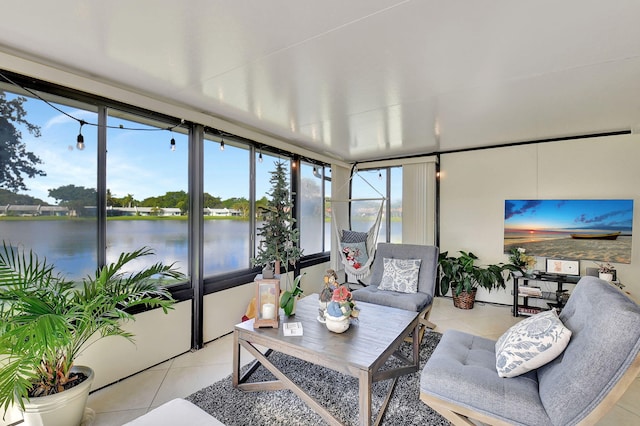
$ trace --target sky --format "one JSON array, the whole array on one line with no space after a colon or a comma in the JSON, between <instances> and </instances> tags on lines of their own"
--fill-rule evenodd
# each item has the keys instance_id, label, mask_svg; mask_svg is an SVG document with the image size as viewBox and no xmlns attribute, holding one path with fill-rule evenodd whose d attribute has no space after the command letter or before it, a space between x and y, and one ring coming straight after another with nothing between
<instances>
[{"instance_id":1,"label":"sky","mask_svg":"<svg viewBox=\"0 0 640 426\"><path fill-rule=\"evenodd\" d=\"M573 229L622 229L631 230L633 214L633 200L610 200L505 200L505 228L518 229L562 230Z\"/></svg>"},{"instance_id":2,"label":"sky","mask_svg":"<svg viewBox=\"0 0 640 426\"><path fill-rule=\"evenodd\" d=\"M117 118L110 117L107 132L107 186L113 196L123 197L130 193L138 200L172 191L188 191L188 162L187 135L163 129L157 130L151 127ZM64 185L72 184L96 189L97 133L97 114L86 110L66 107L58 104L53 104L76 119L69 117L37 98L29 98L25 104L26 120L33 124L40 126L42 135L37 138L21 127L22 139L28 149L44 161L38 167L46 171L46 177L25 180L28 189L27 194L55 204L55 200L48 197L48 190ZM225 144L225 151L220 151L220 143L208 141L205 145L205 165L204 172L205 192L223 199L234 197L249 198L248 151ZM263 154L264 162L256 164L258 178L256 192L259 198L270 189L269 174L277 158ZM82 128L85 145L85 150L77 150L76 141L80 128L79 119L87 122ZM177 140L175 152L170 149L170 138ZM8 101L16 96L6 91Z\"/></svg>"},{"instance_id":3,"label":"sky","mask_svg":"<svg viewBox=\"0 0 640 426\"><path fill-rule=\"evenodd\" d=\"M114 117L109 117L107 133L107 187L114 197L122 198L129 194L138 200L172 191L188 191L188 162L187 135L179 132L156 128ZM85 109L68 107L53 102L55 108L39 98L29 97L25 105L27 122L40 126L42 135L36 139L24 128L20 129L28 151L34 152L44 162L38 167L46 172L46 177L25 180L28 191L22 192L52 204L57 200L48 197L48 190L70 184L96 189L97 135L97 113L90 111L90 105ZM218 141L205 141L204 191L223 200L234 197L249 197L248 150L231 146L228 140L222 152ZM358 171L360 177L353 178L354 196L372 198L379 197L378 191L384 194L386 185L386 171L370 170ZM259 199L270 190L270 172L278 158L263 152L263 162L256 162L256 194ZM402 177L400 167L392 171L392 200L400 200L402 196ZM81 129L85 146L84 150L77 150L76 141L80 128L79 119L87 123ZM176 142L175 150L170 150L170 141L173 137ZM16 96L10 92L5 91L8 101ZM55 109L63 110L67 115Z\"/></svg>"}]
</instances>

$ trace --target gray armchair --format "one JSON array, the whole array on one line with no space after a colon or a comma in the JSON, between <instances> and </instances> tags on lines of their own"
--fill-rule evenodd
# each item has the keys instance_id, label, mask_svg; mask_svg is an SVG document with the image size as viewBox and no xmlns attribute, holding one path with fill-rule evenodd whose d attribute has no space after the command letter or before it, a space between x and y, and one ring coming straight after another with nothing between
<instances>
[{"instance_id":1,"label":"gray armchair","mask_svg":"<svg viewBox=\"0 0 640 426\"><path fill-rule=\"evenodd\" d=\"M456 425L472 425L471 418L492 425L593 425L610 409L635 380L640 370L640 307L614 286L595 277L582 277L573 291L559 318L572 333L565 350L552 361L515 377L501 378L496 369L496 341L455 330L447 330L422 371L420 384L421 400ZM536 346L525 340L518 343L523 354L529 354ZM549 329L553 334L554 328L536 328L530 337L537 338Z\"/></svg>"},{"instance_id":2,"label":"gray armchair","mask_svg":"<svg viewBox=\"0 0 640 426\"><path fill-rule=\"evenodd\" d=\"M437 279L438 257L439 249L435 246L404 244L378 243L371 270L370 281L368 286L352 291L354 300L398 308L412 311L420 312L420 325L419 338L421 342L426 328L434 329L435 325L428 320L431 310ZM418 280L418 288L416 293L406 293L395 291L379 289L384 269L384 258L401 259L421 259Z\"/></svg>"}]
</instances>

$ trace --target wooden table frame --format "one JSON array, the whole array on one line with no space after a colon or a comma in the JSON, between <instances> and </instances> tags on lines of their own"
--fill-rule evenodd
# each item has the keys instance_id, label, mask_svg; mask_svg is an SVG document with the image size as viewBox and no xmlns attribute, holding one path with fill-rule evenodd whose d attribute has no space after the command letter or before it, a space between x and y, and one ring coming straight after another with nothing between
<instances>
[{"instance_id":1,"label":"wooden table frame","mask_svg":"<svg viewBox=\"0 0 640 426\"><path fill-rule=\"evenodd\" d=\"M288 337L283 335L281 324L279 329L254 329L252 320L237 324L234 329L232 385L244 391L263 391L289 389L297 395L330 425L343 424L330 413L317 401L292 381L267 358L274 350L357 378L359 382L359 425L379 425L386 409L398 377L418 371L419 365L419 313L384 306L358 302L358 306L361 310L359 318L344 334L331 333L324 324L318 322L318 295L313 294L298 301L295 317L282 317L282 322L302 322L304 336ZM371 387L376 381L393 380L376 418L372 424ZM275 376L276 380L253 383L245 383L258 366L262 365ZM240 374L240 347L246 349L255 359L250 367L244 374ZM398 351L399 346L412 333L412 360L404 356ZM380 370L392 356L400 360L403 366ZM264 353L257 347L267 348Z\"/></svg>"}]
</instances>

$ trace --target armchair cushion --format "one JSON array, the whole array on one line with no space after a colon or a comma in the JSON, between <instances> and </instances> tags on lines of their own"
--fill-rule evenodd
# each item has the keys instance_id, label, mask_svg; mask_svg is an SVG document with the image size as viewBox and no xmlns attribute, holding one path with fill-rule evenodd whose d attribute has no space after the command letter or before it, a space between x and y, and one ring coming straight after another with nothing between
<instances>
[{"instance_id":1,"label":"armchair cushion","mask_svg":"<svg viewBox=\"0 0 640 426\"><path fill-rule=\"evenodd\" d=\"M554 309L549 311L545 311L530 317L514 325L501 336L496 343L496 368L500 377L514 377L542 366L556 358L568 345L571 335L571 331L565 327L559 319L556 310Z\"/></svg>"},{"instance_id":2,"label":"armchair cushion","mask_svg":"<svg viewBox=\"0 0 640 426\"><path fill-rule=\"evenodd\" d=\"M437 276L437 266L438 250L436 246L404 244L378 243L373 263L370 282L368 286L352 291L353 297L356 301L372 303L413 311L420 312L432 304ZM384 272L384 259L420 259L420 265L418 273L417 292L413 293L406 293L384 289L380 287Z\"/></svg>"},{"instance_id":3,"label":"armchair cushion","mask_svg":"<svg viewBox=\"0 0 640 426\"><path fill-rule=\"evenodd\" d=\"M350 243L366 242L368 237L368 232L360 232L348 230L342 230L341 242Z\"/></svg>"},{"instance_id":4,"label":"armchair cushion","mask_svg":"<svg viewBox=\"0 0 640 426\"><path fill-rule=\"evenodd\" d=\"M379 290L390 290L405 293L417 293L417 288L421 259L394 259L384 258L384 264L382 280L379 286Z\"/></svg>"}]
</instances>

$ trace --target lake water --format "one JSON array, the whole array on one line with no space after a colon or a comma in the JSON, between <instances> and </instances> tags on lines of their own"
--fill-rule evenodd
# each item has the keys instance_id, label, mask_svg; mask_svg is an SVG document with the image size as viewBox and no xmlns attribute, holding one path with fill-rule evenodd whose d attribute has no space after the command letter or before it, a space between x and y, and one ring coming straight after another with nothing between
<instances>
[{"instance_id":1,"label":"lake water","mask_svg":"<svg viewBox=\"0 0 640 426\"><path fill-rule=\"evenodd\" d=\"M97 263L96 245L97 229L96 222L89 220L19 220L5 221L0 220L0 239L34 252L56 266L56 270L68 278L77 279L94 273ZM109 220L107 224L107 262L115 262L120 253L136 250L144 246L152 248L156 254L131 263L131 270L138 270L157 262L168 264L175 262L182 272L187 273L188 245L188 224L186 220ZM209 276L250 267L250 257L249 222L233 220L204 220L204 275ZM401 222L392 222L392 242L399 242L401 235ZM325 227L325 240L329 247L331 239L331 226L328 222ZM352 225L354 230L367 231L369 224L356 222ZM318 241L304 241L304 232L302 246L318 247ZM384 240L385 225L380 230L380 241ZM308 240L314 236L306 236Z\"/></svg>"},{"instance_id":2,"label":"lake water","mask_svg":"<svg viewBox=\"0 0 640 426\"><path fill-rule=\"evenodd\" d=\"M97 264L96 244L97 232L96 222L88 220L44 220L4 221L0 220L0 239L34 252L56 266L56 270L69 278L77 279L93 273ZM151 247L157 255L144 258L130 265L134 270L160 261L167 264L175 262L182 272L187 273L188 245L188 224L186 220L120 220L107 222L107 262L114 262L121 252L133 251L143 246ZM250 239L249 222L232 220L206 220L204 224L204 275L213 275L249 267ZM330 226L326 226L326 239L330 241Z\"/></svg>"}]
</instances>

